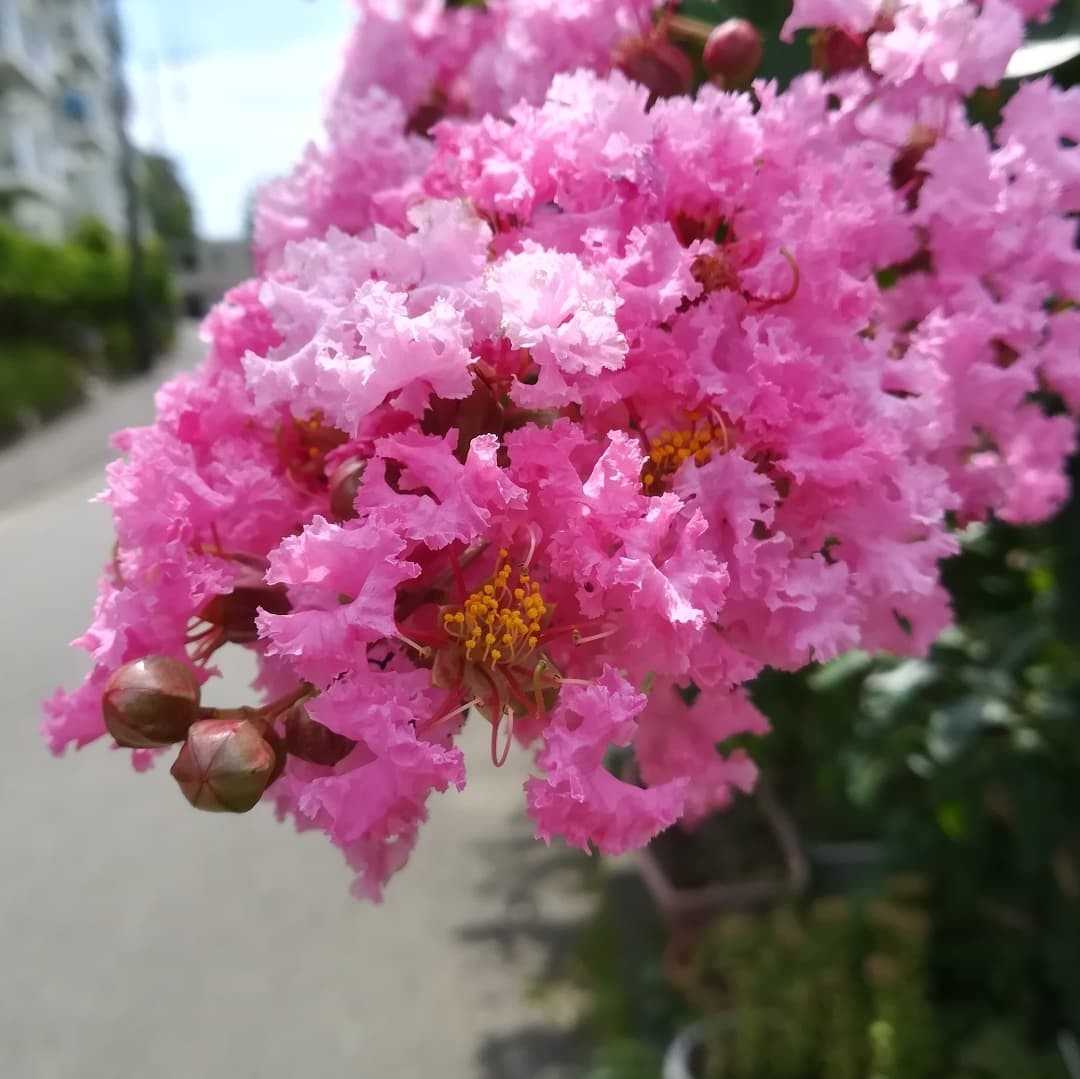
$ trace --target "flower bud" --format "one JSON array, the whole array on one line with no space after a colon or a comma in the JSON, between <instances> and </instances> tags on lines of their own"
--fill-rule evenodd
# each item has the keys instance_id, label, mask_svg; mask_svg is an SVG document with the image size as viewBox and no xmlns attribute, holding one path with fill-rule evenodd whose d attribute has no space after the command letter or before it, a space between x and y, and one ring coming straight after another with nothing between
<instances>
[{"instance_id":1,"label":"flower bud","mask_svg":"<svg viewBox=\"0 0 1080 1079\"><path fill-rule=\"evenodd\" d=\"M916 209L922 187L930 173L920 167L927 153L934 145L937 139L936 131L921 124L916 124L910 133L906 144L897 155L890 168L890 178L894 188L904 192L909 209Z\"/></svg>"},{"instance_id":2,"label":"flower bud","mask_svg":"<svg viewBox=\"0 0 1080 1079\"><path fill-rule=\"evenodd\" d=\"M830 27L815 31L811 39L811 56L813 66L828 76L851 70L856 70L870 66L867 40L868 35L859 35L838 27Z\"/></svg>"},{"instance_id":3,"label":"flower bud","mask_svg":"<svg viewBox=\"0 0 1080 1079\"><path fill-rule=\"evenodd\" d=\"M171 771L186 798L196 808L210 811L242 813L254 808L274 776L278 762L276 752L252 720L232 718L203 720L193 724Z\"/></svg>"},{"instance_id":4,"label":"flower bud","mask_svg":"<svg viewBox=\"0 0 1080 1079\"><path fill-rule=\"evenodd\" d=\"M119 745L130 748L157 748L182 741L198 716L200 696L199 684L191 668L179 660L159 655L153 655L123 665L113 673L106 684L102 699L104 719L107 729Z\"/></svg>"},{"instance_id":5,"label":"flower bud","mask_svg":"<svg viewBox=\"0 0 1080 1079\"><path fill-rule=\"evenodd\" d=\"M330 507L335 520L346 521L356 517L355 498L364 474L366 462L359 458L350 458L339 465L330 477Z\"/></svg>"},{"instance_id":6,"label":"flower bud","mask_svg":"<svg viewBox=\"0 0 1080 1079\"><path fill-rule=\"evenodd\" d=\"M739 18L731 18L715 27L710 33L703 50L703 64L709 75L722 80L724 85L730 87L743 86L749 83L760 65L763 53L761 34L749 21Z\"/></svg>"},{"instance_id":7,"label":"flower bud","mask_svg":"<svg viewBox=\"0 0 1080 1079\"><path fill-rule=\"evenodd\" d=\"M264 738L270 746L275 756L275 766L267 782L267 788L273 785L283 773L288 759L288 754L284 739L272 725L267 725L262 732Z\"/></svg>"},{"instance_id":8,"label":"flower bud","mask_svg":"<svg viewBox=\"0 0 1080 1079\"><path fill-rule=\"evenodd\" d=\"M288 712L285 719L285 744L288 752L301 759L316 764L330 766L337 764L355 748L356 742L316 721L310 714L302 702L294 705Z\"/></svg>"},{"instance_id":9,"label":"flower bud","mask_svg":"<svg viewBox=\"0 0 1080 1079\"><path fill-rule=\"evenodd\" d=\"M250 644L258 639L256 617L260 609L273 614L287 614L292 610L285 588L280 585L267 585L263 578L263 572L247 566L241 568L232 592L215 596L200 609L199 616L203 621L221 628L220 641L238 644Z\"/></svg>"},{"instance_id":10,"label":"flower bud","mask_svg":"<svg viewBox=\"0 0 1080 1079\"><path fill-rule=\"evenodd\" d=\"M665 38L654 34L625 40L617 47L612 63L629 78L643 85L650 91L653 98L665 98L688 93L693 83L693 66L684 52Z\"/></svg>"}]
</instances>

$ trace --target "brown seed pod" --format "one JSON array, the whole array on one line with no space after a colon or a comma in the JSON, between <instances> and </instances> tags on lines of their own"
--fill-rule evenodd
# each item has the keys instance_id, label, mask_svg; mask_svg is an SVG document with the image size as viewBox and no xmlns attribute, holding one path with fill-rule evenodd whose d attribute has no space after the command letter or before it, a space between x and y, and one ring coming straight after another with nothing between
<instances>
[{"instance_id":1,"label":"brown seed pod","mask_svg":"<svg viewBox=\"0 0 1080 1079\"><path fill-rule=\"evenodd\" d=\"M335 765L355 748L357 742L329 728L312 718L302 701L290 708L285 717L285 744L289 753L311 763L327 766Z\"/></svg>"},{"instance_id":2,"label":"brown seed pod","mask_svg":"<svg viewBox=\"0 0 1080 1079\"><path fill-rule=\"evenodd\" d=\"M257 724L248 718L204 719L192 725L171 771L186 798L196 808L209 811L243 813L254 807L278 771L278 755Z\"/></svg>"},{"instance_id":3,"label":"brown seed pod","mask_svg":"<svg viewBox=\"0 0 1080 1079\"><path fill-rule=\"evenodd\" d=\"M261 570L242 565L232 591L212 597L199 612L199 619L220 628L219 643L249 644L258 639L256 616L260 609L272 614L288 614L292 608L284 586L266 584Z\"/></svg>"},{"instance_id":4,"label":"brown seed pod","mask_svg":"<svg viewBox=\"0 0 1080 1079\"><path fill-rule=\"evenodd\" d=\"M725 87L738 87L747 85L759 68L763 54L762 38L758 30L746 19L730 18L714 28L710 33L703 50L703 65L710 76L721 79Z\"/></svg>"},{"instance_id":5,"label":"brown seed pod","mask_svg":"<svg viewBox=\"0 0 1080 1079\"><path fill-rule=\"evenodd\" d=\"M666 98L688 93L693 84L693 66L689 58L678 46L655 33L641 37L626 39L617 47L612 65L620 70L629 78L643 85L651 92L652 98Z\"/></svg>"},{"instance_id":6,"label":"brown seed pod","mask_svg":"<svg viewBox=\"0 0 1080 1079\"><path fill-rule=\"evenodd\" d=\"M119 745L130 748L157 748L182 741L198 717L200 694L199 684L191 668L182 662L167 656L152 655L126 664L113 673L106 684L102 700L104 718L107 729Z\"/></svg>"}]
</instances>

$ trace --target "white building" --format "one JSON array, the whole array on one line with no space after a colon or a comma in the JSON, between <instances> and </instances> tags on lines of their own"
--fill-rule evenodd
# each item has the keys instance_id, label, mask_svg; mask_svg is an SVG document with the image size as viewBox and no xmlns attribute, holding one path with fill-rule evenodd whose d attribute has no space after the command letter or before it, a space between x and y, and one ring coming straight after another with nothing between
<instances>
[{"instance_id":1,"label":"white building","mask_svg":"<svg viewBox=\"0 0 1080 1079\"><path fill-rule=\"evenodd\" d=\"M110 106L114 74L105 0L0 0L0 217L44 238L56 239L86 215L98 217L117 233L123 229L124 205L118 165L119 147Z\"/></svg>"},{"instance_id":2,"label":"white building","mask_svg":"<svg viewBox=\"0 0 1080 1079\"><path fill-rule=\"evenodd\" d=\"M200 241L198 245L198 255L195 267L182 269L176 278L185 314L194 318L202 317L227 291L251 276L253 271L250 242L244 240L227 240L223 241Z\"/></svg>"}]
</instances>

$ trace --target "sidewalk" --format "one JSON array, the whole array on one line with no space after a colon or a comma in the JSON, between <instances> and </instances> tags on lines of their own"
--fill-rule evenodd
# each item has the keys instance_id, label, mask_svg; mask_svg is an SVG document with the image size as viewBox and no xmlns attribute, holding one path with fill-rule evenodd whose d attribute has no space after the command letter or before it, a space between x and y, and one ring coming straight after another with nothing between
<instances>
[{"instance_id":1,"label":"sidewalk","mask_svg":"<svg viewBox=\"0 0 1080 1079\"><path fill-rule=\"evenodd\" d=\"M100 487L110 430L150 419L155 384L197 356L197 342L189 329L171 363L0 456L0 490L7 505L0 513L0 558L8 617L0 621L8 737L0 765L0 1076L21 1079L568 1079L582 1074L580 1054L566 1027L566 1007L530 999L535 976L570 946L589 900L577 892L584 855L536 843L524 813L523 782L532 765L527 752L513 752L503 770L491 767L484 725L470 722L463 739L469 773L468 789L435 797L417 849L378 907L352 899L345 862L324 838L276 823L268 806L236 819L193 812L175 790L164 762L142 776L102 743L54 761L39 738L40 701L59 684L75 685L86 660L66 645L86 624L112 535L107 508L87 502ZM240 703L250 697L251 656L227 648L207 704Z\"/></svg>"}]
</instances>

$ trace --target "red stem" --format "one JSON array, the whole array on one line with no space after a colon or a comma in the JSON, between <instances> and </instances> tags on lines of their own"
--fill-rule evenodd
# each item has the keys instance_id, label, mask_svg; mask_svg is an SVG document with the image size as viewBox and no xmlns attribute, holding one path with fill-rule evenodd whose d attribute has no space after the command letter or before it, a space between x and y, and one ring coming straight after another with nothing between
<instances>
[{"instance_id":1,"label":"red stem","mask_svg":"<svg viewBox=\"0 0 1080 1079\"><path fill-rule=\"evenodd\" d=\"M448 552L456 586L459 592L459 601L463 606L468 595L461 566L456 553L452 546Z\"/></svg>"}]
</instances>

